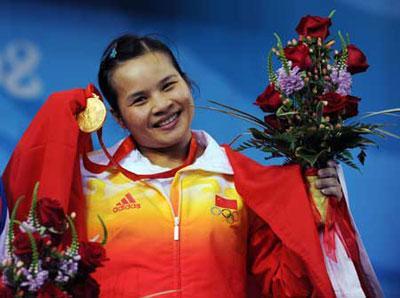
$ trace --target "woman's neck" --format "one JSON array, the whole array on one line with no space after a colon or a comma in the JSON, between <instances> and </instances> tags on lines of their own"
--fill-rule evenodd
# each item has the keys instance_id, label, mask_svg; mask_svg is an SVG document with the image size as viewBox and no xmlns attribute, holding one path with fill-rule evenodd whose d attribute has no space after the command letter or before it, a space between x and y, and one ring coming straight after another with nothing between
<instances>
[{"instance_id":1,"label":"woman's neck","mask_svg":"<svg viewBox=\"0 0 400 298\"><path fill-rule=\"evenodd\" d=\"M190 138L185 141L170 147L164 148L150 148L142 146L138 146L138 150L147 158L149 159L151 163L165 168L170 168L170 169L178 167L182 165L186 159L189 153L191 140Z\"/></svg>"}]
</instances>

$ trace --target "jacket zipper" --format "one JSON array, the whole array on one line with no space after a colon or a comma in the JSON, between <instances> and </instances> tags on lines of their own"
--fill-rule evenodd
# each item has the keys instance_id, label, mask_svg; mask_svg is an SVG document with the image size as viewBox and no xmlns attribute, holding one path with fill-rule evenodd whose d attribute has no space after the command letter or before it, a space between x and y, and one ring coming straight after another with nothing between
<instances>
[{"instance_id":1,"label":"jacket zipper","mask_svg":"<svg viewBox=\"0 0 400 298\"><path fill-rule=\"evenodd\" d=\"M175 282L174 280L175 289L179 290L177 293L178 297L182 297L181 290L181 278L180 273L181 275L180 262L180 220L181 196L181 181L179 181L179 176L178 172L171 183L171 191L176 183L175 179L178 179L178 184L179 190L178 194L177 215L175 212L172 202L172 195L170 199L165 196L163 192L149 182L148 185L157 190L167 202L170 208L172 217L174 221L173 233L174 249L174 256L173 256L175 264Z\"/></svg>"}]
</instances>

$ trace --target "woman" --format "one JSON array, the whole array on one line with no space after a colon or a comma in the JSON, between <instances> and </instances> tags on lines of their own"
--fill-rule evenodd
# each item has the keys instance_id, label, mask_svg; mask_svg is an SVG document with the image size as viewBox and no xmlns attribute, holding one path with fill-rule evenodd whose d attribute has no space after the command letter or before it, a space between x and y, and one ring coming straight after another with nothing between
<instances>
[{"instance_id":1,"label":"woman","mask_svg":"<svg viewBox=\"0 0 400 298\"><path fill-rule=\"evenodd\" d=\"M41 180L40 196L58 197L67 211L78 210L78 227L82 237L97 239L102 232L96 217L101 214L109 230L109 240L105 248L110 259L104 268L98 270L94 276L100 284L102 297L245 297L249 287L247 273L256 278L264 296L282 296L295 297L314 296L333 297L340 287L341 281L331 281L325 268L324 258L299 170L296 166L265 168L226 147L220 147L206 132L190 130L194 107L189 80L180 67L171 51L162 42L150 38L125 35L111 42L104 54L99 71L99 82L103 95L109 102L113 114L121 126L127 129L131 136L105 151L97 151L86 155L88 135L78 132L72 115L82 110L93 89L79 89L56 94L46 103L21 141L3 176L11 203L24 188L11 177L33 163L37 165L31 173L17 176L28 184L36 180ZM318 183L325 195L342 196L335 168L323 169ZM346 258L344 269L353 282L348 294L357 294L361 298L367 291L365 281L344 253L337 258ZM57 133L42 132L43 122L57 127ZM54 178L57 171L64 174L64 180ZM39 129L42 143L36 143ZM84 154L81 163L77 152ZM43 144L44 134L49 142ZM48 178L45 172L53 174Z\"/></svg>"}]
</instances>

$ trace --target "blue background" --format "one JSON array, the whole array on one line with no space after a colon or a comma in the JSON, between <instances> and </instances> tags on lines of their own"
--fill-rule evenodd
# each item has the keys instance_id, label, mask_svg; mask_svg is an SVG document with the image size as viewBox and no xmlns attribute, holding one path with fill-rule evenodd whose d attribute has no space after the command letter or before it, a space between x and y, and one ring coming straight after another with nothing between
<instances>
[{"instance_id":1,"label":"blue background","mask_svg":"<svg viewBox=\"0 0 400 298\"><path fill-rule=\"evenodd\" d=\"M362 98L361 112L373 111L393 107L400 107L400 96L397 89L400 81L398 56L400 52L400 3L395 0L375 0L299 1L291 0L269 1L198 0L194 1L132 1L124 0L110 4L106 1L48 1L1 1L0 24L0 169L4 169L14 146L45 99L54 91L86 86L90 82L96 82L97 67L102 51L111 39L122 33L154 34L169 44L175 52L183 68L199 87L195 94L197 106L205 106L209 98L241 108L262 117L262 113L251 103L267 84L266 59L268 51L274 44L273 32L278 32L284 41L297 36L294 30L300 18L305 14L327 16L332 9L336 9L331 34L335 36L338 30L350 33L352 41L367 55L370 66L368 71L353 77L353 94ZM392 139L379 140L379 149L371 148L368 152L367 162L361 173L345 168L352 210L368 252L387 296L400 297L400 258L399 254L400 234L399 211L400 141ZM221 143L230 142L234 137L248 128L248 124L214 112L198 109L193 127L207 130ZM125 134L109 116L106 126L105 139L109 146ZM392 131L399 132L400 118L376 118L375 121L396 123L397 127L389 127ZM247 154L263 162L260 153L248 151Z\"/></svg>"}]
</instances>

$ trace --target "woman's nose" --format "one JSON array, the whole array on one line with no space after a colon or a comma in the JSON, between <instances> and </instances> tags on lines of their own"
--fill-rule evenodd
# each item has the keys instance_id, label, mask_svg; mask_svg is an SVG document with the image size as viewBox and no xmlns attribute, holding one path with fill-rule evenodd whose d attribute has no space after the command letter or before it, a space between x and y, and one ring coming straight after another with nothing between
<instances>
[{"instance_id":1,"label":"woman's nose","mask_svg":"<svg viewBox=\"0 0 400 298\"><path fill-rule=\"evenodd\" d=\"M162 114L169 111L172 107L174 103L172 99L167 95L161 94L157 94L159 95L154 96L153 101L153 114L157 115L158 114Z\"/></svg>"}]
</instances>

